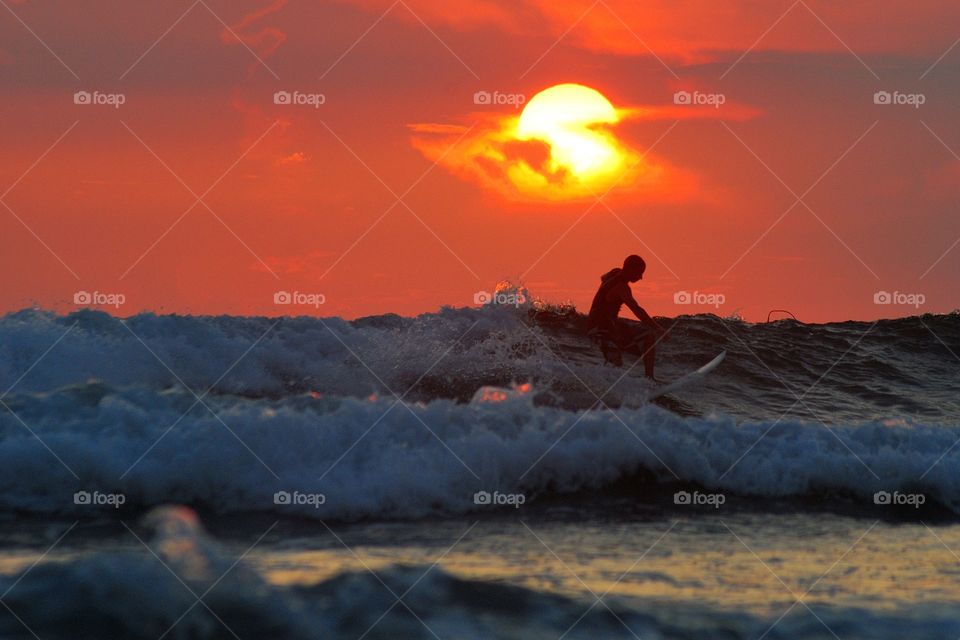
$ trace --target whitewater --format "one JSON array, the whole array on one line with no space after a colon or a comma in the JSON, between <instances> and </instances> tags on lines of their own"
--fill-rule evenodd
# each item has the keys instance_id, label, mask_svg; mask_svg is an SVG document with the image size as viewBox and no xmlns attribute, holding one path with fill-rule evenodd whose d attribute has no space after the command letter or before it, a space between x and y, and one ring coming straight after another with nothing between
<instances>
[{"instance_id":1,"label":"whitewater","mask_svg":"<svg viewBox=\"0 0 960 640\"><path fill-rule=\"evenodd\" d=\"M177 502L214 513L270 512L319 519L404 519L483 511L477 492L523 495L526 503L629 489L652 503L681 489L725 492L732 502L773 509L789 498L855 512L875 506L875 494L924 494L924 509L960 513L960 384L948 345L960 342L960 316L928 316L891 321L812 326L789 322L756 325L710 316L679 317L660 355L666 378L683 373L727 348L728 360L700 387L682 391L666 405L646 402L651 387L638 372L607 367L577 331L581 316L564 309L448 309L410 319L391 315L360 319L207 317L142 315L122 319L91 310L64 316L29 309L0 319L0 385L6 410L0 416L0 508L10 513L67 514L82 512L74 493L123 494L127 511ZM322 498L283 501L282 493Z\"/></svg>"},{"instance_id":2,"label":"whitewater","mask_svg":"<svg viewBox=\"0 0 960 640\"><path fill-rule=\"evenodd\" d=\"M139 315L122 318L89 309L64 315L30 308L0 319L0 638L370 638L517 639L598 638L691 639L950 638L959 635L957 562L960 506L960 317L956 314L816 325L785 321L756 324L708 315L662 319L671 339L658 345L658 377L672 381L726 351L725 361L701 381L651 401L654 389L631 359L620 369L605 365L596 347L583 337L584 317L568 306L539 303L360 318Z\"/></svg>"}]
</instances>

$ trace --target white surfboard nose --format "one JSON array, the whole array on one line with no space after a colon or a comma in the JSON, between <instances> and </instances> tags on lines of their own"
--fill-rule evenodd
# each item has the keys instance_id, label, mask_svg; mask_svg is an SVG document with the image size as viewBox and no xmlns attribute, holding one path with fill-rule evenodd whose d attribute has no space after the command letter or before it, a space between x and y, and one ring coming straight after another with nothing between
<instances>
[{"instance_id":1,"label":"white surfboard nose","mask_svg":"<svg viewBox=\"0 0 960 640\"><path fill-rule=\"evenodd\" d=\"M718 366L726 358L726 350L724 350L710 361L696 370L679 378L673 382L654 390L647 398L651 400L681 388L699 380Z\"/></svg>"}]
</instances>

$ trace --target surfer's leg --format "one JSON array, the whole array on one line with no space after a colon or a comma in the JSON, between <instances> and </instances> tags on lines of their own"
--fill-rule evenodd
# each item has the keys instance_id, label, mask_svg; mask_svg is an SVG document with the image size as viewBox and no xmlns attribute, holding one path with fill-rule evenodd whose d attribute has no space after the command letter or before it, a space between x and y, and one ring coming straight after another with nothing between
<instances>
[{"instance_id":1,"label":"surfer's leg","mask_svg":"<svg viewBox=\"0 0 960 640\"><path fill-rule=\"evenodd\" d=\"M606 339L601 340L601 350L606 361L614 366L621 367L623 363L621 352L617 345L612 340Z\"/></svg>"},{"instance_id":2,"label":"surfer's leg","mask_svg":"<svg viewBox=\"0 0 960 640\"><path fill-rule=\"evenodd\" d=\"M649 378L654 379L655 357L655 345L656 341L653 335L653 333L648 331L644 336L643 341L643 352L642 356L645 369L645 375Z\"/></svg>"},{"instance_id":3,"label":"surfer's leg","mask_svg":"<svg viewBox=\"0 0 960 640\"><path fill-rule=\"evenodd\" d=\"M618 367L622 366L622 355L619 347L608 331L602 330L591 332L591 338L600 348L606 362Z\"/></svg>"},{"instance_id":4,"label":"surfer's leg","mask_svg":"<svg viewBox=\"0 0 960 640\"><path fill-rule=\"evenodd\" d=\"M594 333L592 337L594 342L600 347L600 351L603 355L603 359L616 367L623 367L623 354L620 353L620 347L610 332L601 330Z\"/></svg>"},{"instance_id":5,"label":"surfer's leg","mask_svg":"<svg viewBox=\"0 0 960 640\"><path fill-rule=\"evenodd\" d=\"M655 350L655 338L653 333L644 326L634 327L620 322L616 328L616 343L619 349L638 356L643 360L646 376L650 378L654 378Z\"/></svg>"}]
</instances>

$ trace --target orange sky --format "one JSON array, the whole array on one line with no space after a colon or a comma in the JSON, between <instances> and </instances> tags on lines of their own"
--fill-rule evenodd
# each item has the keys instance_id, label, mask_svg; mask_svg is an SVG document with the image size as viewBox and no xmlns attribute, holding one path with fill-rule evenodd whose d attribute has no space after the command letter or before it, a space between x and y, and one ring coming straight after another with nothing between
<instances>
[{"instance_id":1,"label":"orange sky","mask_svg":"<svg viewBox=\"0 0 960 640\"><path fill-rule=\"evenodd\" d=\"M70 312L77 291L123 294L124 303L110 312L365 315L390 312L408 314L467 304L502 278L522 280L535 295L586 307L601 274L633 252L647 257L648 273L634 292L652 314L666 315L709 311L762 321L771 308L790 309L802 320L869 319L957 309L960 239L960 118L960 6L947 2L786 1L676 2L516 0L443 2L439 0L362 0L318 3L253 0L141 3L96 0L68 4L10 0L0 11L0 127L5 150L0 159L0 312L32 306ZM590 85L629 115L612 129L618 141L644 157L643 172L604 197L550 200L510 197L493 178L505 169L479 162L471 144L519 112L510 105L475 105L476 91L532 96L565 81ZM719 108L674 105L679 90L725 96ZM275 306L274 292L323 293L324 305ZM123 95L122 106L74 104L76 91ZM723 294L721 306L675 304L680 291ZM322 94L323 104L275 105L276 91ZM922 295L921 304L876 305L877 291ZM874 104L877 91L923 96L923 104Z\"/></svg>"}]
</instances>

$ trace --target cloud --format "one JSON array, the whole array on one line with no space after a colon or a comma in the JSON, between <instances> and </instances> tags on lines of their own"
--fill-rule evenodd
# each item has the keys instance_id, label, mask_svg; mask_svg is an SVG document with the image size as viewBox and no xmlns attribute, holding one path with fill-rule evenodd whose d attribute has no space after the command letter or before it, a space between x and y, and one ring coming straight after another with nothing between
<instances>
[{"instance_id":1,"label":"cloud","mask_svg":"<svg viewBox=\"0 0 960 640\"><path fill-rule=\"evenodd\" d=\"M312 251L303 255L275 256L267 256L264 261L272 271L283 276L295 276L299 275L312 277L316 277L322 274L330 260L336 254L329 251ZM249 264L251 270L261 272L268 272L262 263L256 261Z\"/></svg>"},{"instance_id":2,"label":"cloud","mask_svg":"<svg viewBox=\"0 0 960 640\"><path fill-rule=\"evenodd\" d=\"M309 159L302 151L298 151L289 155L283 156L276 160L275 164L279 166L286 166L302 164L308 161Z\"/></svg>"},{"instance_id":3,"label":"cloud","mask_svg":"<svg viewBox=\"0 0 960 640\"><path fill-rule=\"evenodd\" d=\"M733 61L728 52L772 51L848 53L850 48L860 54L893 53L939 55L955 41L954 25L960 20L960 6L950 0L929 0L923 3L904 0L884 0L881 12L875 0L806 0L797 4L794 0L686 0L680 3L675 0L614 0L571 2L552 0L459 0L456 11L451 11L447 0L404 0L409 12L398 7L389 12L392 19L414 22L418 20L456 30L478 30L492 26L531 39L540 38L551 43L562 37L563 43L596 52L646 56L654 54L669 64L701 63L721 59ZM393 4L393 0L342 0L381 16Z\"/></svg>"},{"instance_id":4,"label":"cloud","mask_svg":"<svg viewBox=\"0 0 960 640\"><path fill-rule=\"evenodd\" d=\"M591 125L578 131L592 142L609 150L615 161L598 173L579 177L573 168L559 159L550 140L520 136L517 132L518 114L471 114L464 118L474 122L473 127L448 123L418 123L409 125L412 145L426 157L462 179L472 182L511 201L544 202L591 200L606 192L619 201L642 202L681 202L700 198L699 179L690 171L675 166L652 153L643 153L622 136L620 129L627 121L651 122L661 120L712 119L736 120L752 118L761 112L746 105L724 104L722 108L686 104L680 105L617 108L619 122L613 125Z\"/></svg>"},{"instance_id":5,"label":"cloud","mask_svg":"<svg viewBox=\"0 0 960 640\"><path fill-rule=\"evenodd\" d=\"M438 124L411 124L413 146L431 160L462 178L497 192L507 200L528 201L552 201L584 199L597 192L593 189L607 190L583 183L566 168L555 162L550 144L546 140L518 138L516 132L516 115L502 118L488 117L466 133ZM627 183L633 182L637 173L651 167L629 166L642 164L632 152L608 133L601 133L624 159L625 170L620 180Z\"/></svg>"},{"instance_id":6,"label":"cloud","mask_svg":"<svg viewBox=\"0 0 960 640\"><path fill-rule=\"evenodd\" d=\"M267 16L278 11L287 5L288 0L274 0L272 3L249 13L228 28L222 28L220 35L221 41L225 44L234 44L241 43L252 49L260 58L265 59L274 53L287 39L285 32L275 26L265 26L257 30L251 31L250 29L256 23ZM251 64L251 72L260 63Z\"/></svg>"},{"instance_id":7,"label":"cloud","mask_svg":"<svg viewBox=\"0 0 960 640\"><path fill-rule=\"evenodd\" d=\"M408 125L408 128L416 133L435 134L462 134L467 132L469 128L463 125L424 123Z\"/></svg>"},{"instance_id":8,"label":"cloud","mask_svg":"<svg viewBox=\"0 0 960 640\"><path fill-rule=\"evenodd\" d=\"M736 0L725 2L694 0L680 3L673 0L648 0L640 4L634 0L605 0L586 15L570 35L579 46L586 49L609 52L646 55L651 51L687 62L703 62L730 57L722 53L751 50L846 53L851 49L862 54L943 52L957 37L944 23L955 24L960 17L960 7L946 0L935 0L919 3L902 0L885 0L881 12L875 0L847 0L841 3L830 0L806 0L797 4L792 0ZM555 29L570 27L583 10L568 3L535 0L535 4L551 20Z\"/></svg>"},{"instance_id":9,"label":"cloud","mask_svg":"<svg viewBox=\"0 0 960 640\"><path fill-rule=\"evenodd\" d=\"M357 6L367 11L381 15L389 10L392 17L410 22L424 21L435 24L447 24L457 28L474 28L488 26L495 26L513 32L521 26L521 17L525 11L524 0L509 0L502 2L487 0L457 0L456 10L451 10L450 0L404 0L403 5L398 5L396 0L337 0L342 3Z\"/></svg>"},{"instance_id":10,"label":"cloud","mask_svg":"<svg viewBox=\"0 0 960 640\"><path fill-rule=\"evenodd\" d=\"M724 97L725 102L718 106L707 104L679 104L655 105L623 109L619 111L635 119L647 121L660 120L678 121L691 120L707 120L744 121L752 119L762 115L763 111L751 105L731 101ZM701 93L684 85L683 89L678 89L677 93L684 92L688 95L693 96Z\"/></svg>"}]
</instances>

